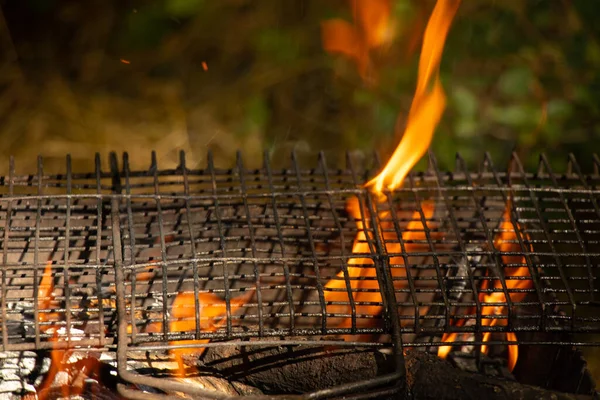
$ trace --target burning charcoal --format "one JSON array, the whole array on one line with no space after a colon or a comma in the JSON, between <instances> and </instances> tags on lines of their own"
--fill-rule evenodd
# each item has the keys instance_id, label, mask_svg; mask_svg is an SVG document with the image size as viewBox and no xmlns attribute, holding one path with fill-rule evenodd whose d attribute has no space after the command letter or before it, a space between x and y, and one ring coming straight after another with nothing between
<instances>
[{"instance_id":1,"label":"burning charcoal","mask_svg":"<svg viewBox=\"0 0 600 400\"><path fill-rule=\"evenodd\" d=\"M35 387L29 382L29 378L36 368L37 356L35 352L27 351L23 352L4 352L0 353L0 399L8 399L19 398L29 393L35 393Z\"/></svg>"},{"instance_id":2,"label":"burning charcoal","mask_svg":"<svg viewBox=\"0 0 600 400\"><path fill-rule=\"evenodd\" d=\"M226 346L209 348L198 364L201 371L211 371L230 380L243 382L259 388L266 393L303 393L372 378L393 371L392 362L387 355L379 351L371 349L341 348L330 348L310 346L286 346L274 341L273 346Z\"/></svg>"}]
</instances>

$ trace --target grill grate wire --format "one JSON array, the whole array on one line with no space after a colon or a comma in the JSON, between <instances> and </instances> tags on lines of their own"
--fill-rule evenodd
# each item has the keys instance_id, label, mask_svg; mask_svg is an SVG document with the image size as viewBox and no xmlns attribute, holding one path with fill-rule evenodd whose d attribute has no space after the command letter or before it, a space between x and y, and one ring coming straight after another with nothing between
<instances>
[{"instance_id":1,"label":"grill grate wire","mask_svg":"<svg viewBox=\"0 0 600 400\"><path fill-rule=\"evenodd\" d=\"M160 169L154 152L148 170L132 170L125 152L120 168L116 154L110 154L108 171L97 154L93 173L74 173L67 155L64 174L46 174L41 156L35 175L18 175L11 157L7 176L0 178L2 243L1 300L2 351L90 347L117 354L119 373L125 381L219 398L211 392L167 380L143 376L131 369L132 354L161 353L167 360L179 340L196 340L204 343L178 343L178 347L204 348L244 343L250 346L271 345L274 338L287 344L363 346L392 349L397 371L384 377L311 394L318 398L387 385L403 376L403 348L437 348L444 333L469 333L471 338L454 342L455 346L482 344L487 331L494 334L488 345L511 345L502 332L517 332L519 345L600 345L596 278L600 261L600 159L593 157L593 173L583 174L575 156L569 156L565 173L556 174L543 154L537 172L527 173L518 157L513 154L507 171L499 171L487 153L477 172L471 172L458 154L455 171L441 172L432 153L427 171L410 173L403 187L379 201L361 185L381 166L377 158L362 166L348 154L346 168L332 169L321 152L314 169L304 169L293 153L290 168L275 169L266 154L261 169L246 169L240 153L232 169L217 169L209 152L206 169L189 169L183 151L176 169ZM192 294L191 312L182 332L170 331L177 319L172 304L181 292ZM495 244L505 209L514 230L513 251L500 251ZM41 306L40 287L46 264L50 262L54 287L51 310ZM503 315L486 315L481 295L503 293ZM328 301L332 290L327 284L341 271L346 301ZM210 316L211 308L197 299L222 299L224 314ZM527 274L516 279L504 278L506 267L526 267ZM367 253L351 253L360 226L364 228L362 237ZM360 267L370 279L351 276L356 259L371 260ZM355 219L346 208L349 198L357 199L359 218ZM421 224L414 237L406 239L407 226L416 221ZM375 301L358 300L368 291L379 293ZM528 281L527 288L512 288L512 280ZM506 265L503 257L521 258L519 265ZM371 279L378 289L363 288L359 282ZM251 295L239 308L235 299ZM379 306L378 316L363 313ZM434 212L430 217L424 205L433 204ZM500 289L483 289L486 281ZM528 339L527 331L544 334ZM480 357L480 346L474 346L475 356ZM512 300L517 292L524 299Z\"/></svg>"}]
</instances>

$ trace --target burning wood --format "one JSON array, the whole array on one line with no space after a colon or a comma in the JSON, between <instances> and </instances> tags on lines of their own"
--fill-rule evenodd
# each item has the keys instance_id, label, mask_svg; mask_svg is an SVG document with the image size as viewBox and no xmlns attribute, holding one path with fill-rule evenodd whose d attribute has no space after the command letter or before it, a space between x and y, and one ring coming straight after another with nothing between
<instances>
[{"instance_id":1,"label":"burning wood","mask_svg":"<svg viewBox=\"0 0 600 400\"><path fill-rule=\"evenodd\" d=\"M527 292L514 292L517 290L530 289L533 285L524 257L520 256L503 255L501 259L503 264L503 273L511 302L515 303L523 300ZM480 286L481 290L486 291L479 294L479 301L484 305L481 309L482 316L504 316L507 312L507 307L501 304L508 302L503 291L500 279L494 279L493 289L489 288L490 280L485 279ZM516 240L516 233L510 218L509 206L506 207L500 227L500 233L495 237L494 244L497 250L503 253L512 252L517 252L521 250L519 244ZM518 359L518 345L508 345L508 368L512 372ZM489 327L507 324L507 319L489 318L482 317L482 326ZM443 334L442 342L449 343L456 341L459 336L457 332ZM439 346L438 356L445 359L451 350L451 346ZM505 332L506 341L516 341L516 336L514 332ZM485 332L482 339L483 342L489 342L492 332ZM488 350L487 345L481 345L481 351L486 355ZM463 326L467 321L459 320L457 326ZM486 274L490 279L490 269ZM474 308L468 314L475 313Z\"/></svg>"}]
</instances>

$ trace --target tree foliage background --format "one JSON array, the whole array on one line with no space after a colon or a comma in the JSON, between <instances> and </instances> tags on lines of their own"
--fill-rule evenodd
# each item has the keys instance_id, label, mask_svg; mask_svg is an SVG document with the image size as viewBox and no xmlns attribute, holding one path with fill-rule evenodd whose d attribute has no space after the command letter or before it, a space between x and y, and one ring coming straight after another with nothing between
<instances>
[{"instance_id":1,"label":"tree foliage background","mask_svg":"<svg viewBox=\"0 0 600 400\"><path fill-rule=\"evenodd\" d=\"M0 30L3 60L0 72L0 156L17 155L21 165L34 164L37 152L62 161L65 152L73 153L79 163L88 163L93 152L129 150L134 158L146 163L148 150L157 149L163 162L172 162L179 147L187 149L193 162L202 164L209 147L222 162L229 162L237 149L243 149L248 159L258 162L264 149L283 162L292 149L309 156L323 149L336 161L345 150L380 151L385 158L400 139L393 133L397 115L407 115L414 89L420 40L434 0L395 0L393 11L397 23L395 40L387 52L378 56L379 84L373 88L364 84L349 61L325 53L321 47L320 22L334 16L350 18L346 0L85 0L0 0L5 21ZM502 164L514 148L530 164L536 164L538 152L546 151L557 165L563 165L567 151L576 153L587 166L600 138L600 54L598 8L589 0L464 0L452 27L443 57L442 76L449 103L432 145L443 166L451 167L457 150L473 164L488 150Z\"/></svg>"}]
</instances>

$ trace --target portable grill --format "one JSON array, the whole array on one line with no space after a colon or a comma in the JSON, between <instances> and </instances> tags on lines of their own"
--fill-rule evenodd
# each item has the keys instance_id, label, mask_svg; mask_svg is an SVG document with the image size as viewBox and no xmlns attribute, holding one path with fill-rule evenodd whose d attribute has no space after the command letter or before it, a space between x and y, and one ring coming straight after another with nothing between
<instances>
[{"instance_id":1,"label":"portable grill","mask_svg":"<svg viewBox=\"0 0 600 400\"><path fill-rule=\"evenodd\" d=\"M381 166L376 159L358 162L348 155L345 168L331 169L322 153L315 168L303 168L293 154L290 168L273 169L266 154L262 169L246 169L240 154L233 169L217 169L209 153L206 169L188 169L183 151L178 168L160 170L154 153L149 170L131 170L125 153L120 166L114 153L106 169L97 154L93 173L75 173L67 156L65 174L46 175L41 157L35 175L18 175L11 158L8 174L0 180L3 271L1 281L2 353L64 349L97 353L116 362L119 393L130 398L159 398L165 393L177 392L205 398L229 398L217 392L152 371L152 365L170 362L183 353L188 369L234 372L238 378L252 373L243 365L263 349L271 349L269 362L282 364L321 348L325 375L334 358L375 363L379 371L367 375L359 364L356 378L328 387L313 387L305 394L276 393L285 398L382 398L416 390L412 354L435 354L440 344L453 345L452 362L473 365L479 374L490 365L507 370L494 354L504 356L508 345L519 345L519 360L512 375L539 388L592 396L595 388L577 347L599 344L600 322L597 278L600 261L600 159L593 158L593 173L583 174L574 156L569 157L566 172L556 175L543 155L536 173L527 173L515 154L506 172L500 172L487 155L476 172L470 172L458 155L455 171L441 172L432 153L427 171L408 175L403 187L378 199L361 185ZM513 251L501 251L496 242L503 218L514 230ZM481 295L503 293L502 314L486 314ZM522 267L527 272L517 277L505 277L506 267ZM358 219L346 210L350 198L357 205ZM442 344L442 336L454 333L462 338ZM349 268L361 268L371 272L354 277ZM174 307L187 294L187 311ZM506 265L505 258L524 260L518 265ZM352 253L354 243L362 242L362 253ZM208 304L206 299L220 299L221 305ZM220 369L219 353L228 357ZM315 355L310 368L321 365ZM553 377L563 373L567 383ZM516 341L505 333L515 332Z\"/></svg>"}]
</instances>

